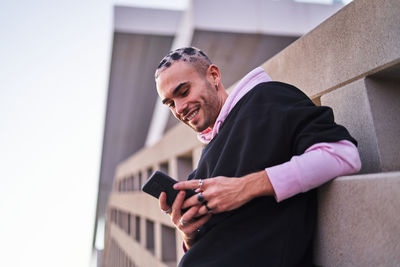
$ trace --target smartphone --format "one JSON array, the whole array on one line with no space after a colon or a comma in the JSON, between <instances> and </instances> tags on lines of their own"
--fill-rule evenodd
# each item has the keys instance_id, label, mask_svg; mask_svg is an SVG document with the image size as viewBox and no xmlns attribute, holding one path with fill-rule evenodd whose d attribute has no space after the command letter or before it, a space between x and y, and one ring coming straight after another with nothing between
<instances>
[{"instance_id":1,"label":"smartphone","mask_svg":"<svg viewBox=\"0 0 400 267\"><path fill-rule=\"evenodd\" d=\"M178 182L172 178L164 173L160 171L155 171L145 183L142 187L142 191L143 191L158 199L161 193L161 192L165 192L167 196L167 200L166 201L169 207L171 207L179 191L174 189L173 185ZM191 190L186 190L185 200L186 199L196 194L196 191L189 189ZM183 210L184 213L187 209Z\"/></svg>"}]
</instances>

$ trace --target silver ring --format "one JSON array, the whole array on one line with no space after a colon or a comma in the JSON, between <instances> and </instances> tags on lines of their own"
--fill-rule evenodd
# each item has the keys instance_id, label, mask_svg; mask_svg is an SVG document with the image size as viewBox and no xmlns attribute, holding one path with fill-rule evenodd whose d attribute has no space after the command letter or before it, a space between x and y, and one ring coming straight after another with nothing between
<instances>
[{"instance_id":1,"label":"silver ring","mask_svg":"<svg viewBox=\"0 0 400 267\"><path fill-rule=\"evenodd\" d=\"M181 217L179 221L181 226L183 227L186 223L187 225L187 222L183 220L183 217Z\"/></svg>"},{"instance_id":2,"label":"silver ring","mask_svg":"<svg viewBox=\"0 0 400 267\"><path fill-rule=\"evenodd\" d=\"M170 206L167 210L163 210L164 213L169 214L170 214L172 209L171 208Z\"/></svg>"},{"instance_id":3,"label":"silver ring","mask_svg":"<svg viewBox=\"0 0 400 267\"><path fill-rule=\"evenodd\" d=\"M205 200L203 195L201 191L200 193L197 194L197 198L198 202L203 203Z\"/></svg>"},{"instance_id":4,"label":"silver ring","mask_svg":"<svg viewBox=\"0 0 400 267\"><path fill-rule=\"evenodd\" d=\"M200 190L202 190L203 181L204 180L200 179L198 185Z\"/></svg>"}]
</instances>

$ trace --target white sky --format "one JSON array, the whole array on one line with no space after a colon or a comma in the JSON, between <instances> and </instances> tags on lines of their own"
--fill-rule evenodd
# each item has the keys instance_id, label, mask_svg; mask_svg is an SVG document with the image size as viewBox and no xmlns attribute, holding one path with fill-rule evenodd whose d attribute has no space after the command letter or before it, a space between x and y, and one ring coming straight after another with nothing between
<instances>
[{"instance_id":1,"label":"white sky","mask_svg":"<svg viewBox=\"0 0 400 267\"><path fill-rule=\"evenodd\" d=\"M183 8L187 1L143 0L120 1L106 0L35 0L0 0L0 266L81 267L89 266L94 222L107 90L112 37L112 5L117 4Z\"/></svg>"}]
</instances>

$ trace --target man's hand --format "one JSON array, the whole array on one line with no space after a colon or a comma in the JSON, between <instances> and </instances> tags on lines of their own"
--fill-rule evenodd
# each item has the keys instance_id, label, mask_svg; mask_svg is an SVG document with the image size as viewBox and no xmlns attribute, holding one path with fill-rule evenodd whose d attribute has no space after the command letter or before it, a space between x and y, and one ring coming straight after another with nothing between
<instances>
[{"instance_id":1,"label":"man's hand","mask_svg":"<svg viewBox=\"0 0 400 267\"><path fill-rule=\"evenodd\" d=\"M187 211L183 215L181 211L184 200L185 195L185 191L180 191L177 196L173 204L169 213L172 222L182 235L186 248L189 249L193 245L197 233L197 229L205 223L211 218L211 214L208 214L200 218L196 218L200 207L200 205L196 205L192 207ZM160 208L164 211L169 211L169 207L166 202L166 193L162 192L159 198L159 202Z\"/></svg>"},{"instance_id":2,"label":"man's hand","mask_svg":"<svg viewBox=\"0 0 400 267\"><path fill-rule=\"evenodd\" d=\"M202 203L199 200L198 194L187 199L183 204L182 208L194 207L197 205L201 205L195 217L209 213L218 213L233 210L238 208L256 197L270 195L274 194L273 188L269 181L268 176L265 170L263 170L238 178L231 177L231 178L220 176L203 180L202 181L203 183L200 191L199 184L199 180L193 180L181 182L174 185L174 189L178 190L193 189L202 194L203 197L206 202Z\"/></svg>"}]
</instances>

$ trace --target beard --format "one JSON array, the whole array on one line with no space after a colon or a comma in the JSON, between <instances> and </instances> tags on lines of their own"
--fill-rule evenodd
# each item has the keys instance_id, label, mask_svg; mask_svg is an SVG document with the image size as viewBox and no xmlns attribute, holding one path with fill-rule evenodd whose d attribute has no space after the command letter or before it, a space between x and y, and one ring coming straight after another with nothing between
<instances>
[{"instance_id":1,"label":"beard","mask_svg":"<svg viewBox=\"0 0 400 267\"><path fill-rule=\"evenodd\" d=\"M188 122L183 122L190 127L195 131L200 133L204 131L205 129L213 127L221 109L222 105L220 107L217 91L209 81L205 79L204 94L201 95L200 99L202 100L200 104L199 110L199 114L200 120L196 125L193 125Z\"/></svg>"}]
</instances>

